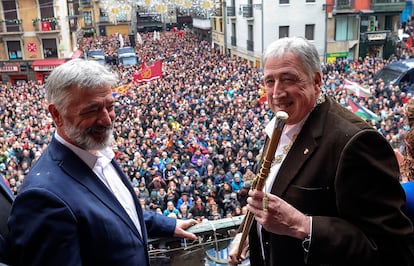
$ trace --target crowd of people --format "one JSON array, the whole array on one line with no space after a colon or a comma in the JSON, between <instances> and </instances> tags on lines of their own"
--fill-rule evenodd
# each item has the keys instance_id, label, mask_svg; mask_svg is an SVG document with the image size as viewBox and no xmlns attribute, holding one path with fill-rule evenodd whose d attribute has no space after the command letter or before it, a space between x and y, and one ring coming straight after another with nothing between
<instances>
[{"instance_id":1,"label":"crowd of people","mask_svg":"<svg viewBox=\"0 0 414 266\"><path fill-rule=\"evenodd\" d=\"M143 209L182 219L194 218L200 221L230 217L245 213L247 193L255 175L265 139L265 126L273 118L273 113L262 99L262 70L251 66L247 60L224 54L212 47L210 43L198 39L195 34L188 30L183 34L162 31L159 39L153 38L152 33L142 34L142 43L136 42L137 56L148 65L162 58L163 74L161 79L145 83L134 83L133 74L140 69L141 65L126 67L114 64L107 65L120 77L120 86L130 84L128 91L117 93L114 148L116 158L133 185ZM15 84L3 84L0 88L0 172L16 196L26 175L50 142L56 128L47 110L44 84L35 81L19 82ZM378 121L368 121L396 148L400 148L404 131L403 108L413 95L408 88L401 88L397 85L374 81L374 74L391 61L375 58L362 58L358 61L338 60L333 64L323 64L322 90L346 107L349 97L378 114ZM109 58L119 46L118 35L108 37L86 38L82 42L85 48L102 48ZM343 86L346 78L370 89L373 96L369 98L358 97L349 93ZM129 45L129 39L125 38L125 46Z\"/></svg>"}]
</instances>

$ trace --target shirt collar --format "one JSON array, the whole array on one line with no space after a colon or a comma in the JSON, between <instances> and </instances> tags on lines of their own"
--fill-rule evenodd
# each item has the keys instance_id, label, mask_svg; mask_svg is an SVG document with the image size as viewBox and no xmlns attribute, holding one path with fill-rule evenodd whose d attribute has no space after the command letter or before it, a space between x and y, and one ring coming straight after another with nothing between
<instances>
[{"instance_id":1,"label":"shirt collar","mask_svg":"<svg viewBox=\"0 0 414 266\"><path fill-rule=\"evenodd\" d=\"M71 150L83 161L92 169L93 169L99 158L99 161L100 159L102 165L106 165L107 164L113 159L115 154L114 153L109 147L106 147L100 150L95 151L91 151L85 150L74 145L68 142L64 139L56 132L55 135L56 140L58 141Z\"/></svg>"},{"instance_id":2,"label":"shirt collar","mask_svg":"<svg viewBox=\"0 0 414 266\"><path fill-rule=\"evenodd\" d=\"M288 138L292 140L295 137L293 136L297 136L302 128L303 125L307 119L309 115L308 113L300 122L299 122L295 124L287 125L284 127L283 132ZM276 122L276 116L272 118L272 119L268 124L265 129L265 131L269 138L272 136L275 122Z\"/></svg>"}]
</instances>

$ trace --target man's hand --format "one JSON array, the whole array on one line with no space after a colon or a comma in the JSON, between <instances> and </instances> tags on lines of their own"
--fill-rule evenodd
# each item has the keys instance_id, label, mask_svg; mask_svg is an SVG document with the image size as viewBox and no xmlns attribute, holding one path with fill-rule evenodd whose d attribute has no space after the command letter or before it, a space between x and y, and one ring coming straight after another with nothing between
<instances>
[{"instance_id":1,"label":"man's hand","mask_svg":"<svg viewBox=\"0 0 414 266\"><path fill-rule=\"evenodd\" d=\"M174 236L176 237L185 238L191 240L196 240L198 239L196 235L192 233L190 233L184 230L190 227L199 223L199 222L193 219L185 220L177 219L176 226L174 232Z\"/></svg>"},{"instance_id":2,"label":"man's hand","mask_svg":"<svg viewBox=\"0 0 414 266\"><path fill-rule=\"evenodd\" d=\"M248 210L253 213L256 221L260 224L269 232L280 235L287 235L299 239L303 239L309 235L310 227L310 217L304 214L282 199L272 194L267 194L267 209L265 212L263 202L264 192L256 190L251 190L249 193L249 198L247 199L248 205Z\"/></svg>"},{"instance_id":3,"label":"man's hand","mask_svg":"<svg viewBox=\"0 0 414 266\"><path fill-rule=\"evenodd\" d=\"M246 240L244 244L243 249L241 253L240 258L237 257L240 243L240 239L242 235L242 233L238 233L233 240L230 246L229 251L229 260L228 262L230 266L235 266L239 264L244 260L246 259L246 255L249 247L248 241L248 237Z\"/></svg>"}]
</instances>

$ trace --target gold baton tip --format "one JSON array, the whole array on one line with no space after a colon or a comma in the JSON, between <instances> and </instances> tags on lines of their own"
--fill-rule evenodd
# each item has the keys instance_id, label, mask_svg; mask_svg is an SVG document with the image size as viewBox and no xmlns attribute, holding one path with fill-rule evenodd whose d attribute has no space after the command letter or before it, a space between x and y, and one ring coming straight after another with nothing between
<instances>
[{"instance_id":1,"label":"gold baton tip","mask_svg":"<svg viewBox=\"0 0 414 266\"><path fill-rule=\"evenodd\" d=\"M276 117L279 119L287 120L289 116L288 113L287 113L284 111L279 111L276 113Z\"/></svg>"}]
</instances>

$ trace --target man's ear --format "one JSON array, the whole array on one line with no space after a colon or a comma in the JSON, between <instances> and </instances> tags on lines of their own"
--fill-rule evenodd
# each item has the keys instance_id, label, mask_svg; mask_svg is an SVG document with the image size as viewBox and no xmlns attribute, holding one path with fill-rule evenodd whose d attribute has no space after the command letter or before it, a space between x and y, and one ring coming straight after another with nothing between
<instances>
[{"instance_id":1,"label":"man's ear","mask_svg":"<svg viewBox=\"0 0 414 266\"><path fill-rule=\"evenodd\" d=\"M320 86L322 85L322 79L321 72L316 72L315 74L314 81L315 85Z\"/></svg>"},{"instance_id":2,"label":"man's ear","mask_svg":"<svg viewBox=\"0 0 414 266\"><path fill-rule=\"evenodd\" d=\"M63 125L63 120L60 113L53 104L49 104L48 107L48 109L57 127L59 127Z\"/></svg>"}]
</instances>

